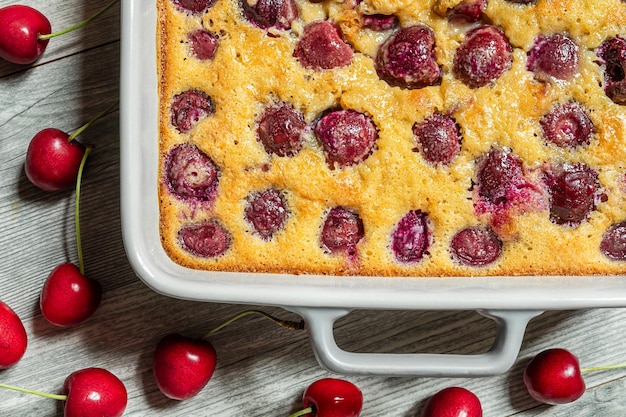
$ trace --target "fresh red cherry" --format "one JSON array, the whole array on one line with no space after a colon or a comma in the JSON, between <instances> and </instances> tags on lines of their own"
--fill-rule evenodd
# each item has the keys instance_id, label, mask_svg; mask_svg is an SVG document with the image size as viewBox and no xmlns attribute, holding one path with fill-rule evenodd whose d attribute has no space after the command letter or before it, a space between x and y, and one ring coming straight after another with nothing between
<instances>
[{"instance_id":1,"label":"fresh red cherry","mask_svg":"<svg viewBox=\"0 0 626 417\"><path fill-rule=\"evenodd\" d=\"M19 361L25 353L27 346L27 334L23 324L18 315L5 303L0 300L0 369L5 369L11 367Z\"/></svg>"},{"instance_id":2,"label":"fresh red cherry","mask_svg":"<svg viewBox=\"0 0 626 417\"><path fill-rule=\"evenodd\" d=\"M482 417L482 407L479 399L473 392L461 387L449 387L438 392L428 400L420 416L423 417Z\"/></svg>"},{"instance_id":3,"label":"fresh red cherry","mask_svg":"<svg viewBox=\"0 0 626 417\"><path fill-rule=\"evenodd\" d=\"M120 0L113 0L106 6L94 15L71 27L51 34L51 25L47 18L40 12L30 7L22 5L13 5L0 8L0 58L16 64L30 64L36 61L43 53L50 39L73 31L86 25L116 4Z\"/></svg>"},{"instance_id":4,"label":"fresh red cherry","mask_svg":"<svg viewBox=\"0 0 626 417\"><path fill-rule=\"evenodd\" d=\"M78 176L82 161L88 154L87 150L90 146L86 147L74 139L101 118L111 113L117 107L117 103L113 103L105 110L79 128L70 135L58 129L50 128L42 130L32 138L27 150L24 167L28 179L35 185L45 191L60 191L68 188L78 183Z\"/></svg>"},{"instance_id":5,"label":"fresh red cherry","mask_svg":"<svg viewBox=\"0 0 626 417\"><path fill-rule=\"evenodd\" d=\"M122 381L109 371L101 368L87 368L75 372L69 375L64 382L61 394L54 394L37 391L0 383L0 388L7 389L39 396L64 402L64 417L121 417L127 405L128 396L126 389Z\"/></svg>"},{"instance_id":6,"label":"fresh red cherry","mask_svg":"<svg viewBox=\"0 0 626 417\"><path fill-rule=\"evenodd\" d=\"M216 351L208 340L191 338L175 333L164 336L157 344L153 358L153 373L157 386L162 393L171 399L180 400L188 399L199 393L206 385L212 376L216 366ZM283 320L259 310L247 310L223 322L209 331L206 336L211 335L243 317L254 314L263 316L281 327L292 330L302 330L304 326L304 321Z\"/></svg>"},{"instance_id":7,"label":"fresh red cherry","mask_svg":"<svg viewBox=\"0 0 626 417\"><path fill-rule=\"evenodd\" d=\"M42 13L35 9L24 5L13 5L0 8L0 58L16 64L30 64L37 60L43 53L49 41L48 39L40 39L40 35L50 34L51 30L51 25L49 21Z\"/></svg>"},{"instance_id":8,"label":"fresh red cherry","mask_svg":"<svg viewBox=\"0 0 626 417\"><path fill-rule=\"evenodd\" d=\"M101 368L87 368L75 372L69 375L64 382L62 393L67 396L64 407L64 417L84 417L88 416L109 417L118 417L122 416L127 404L127 392L123 383L113 373Z\"/></svg>"},{"instance_id":9,"label":"fresh red cherry","mask_svg":"<svg viewBox=\"0 0 626 417\"><path fill-rule=\"evenodd\" d=\"M158 344L155 351L153 361L153 373L159 390L169 398L177 400L184 400L194 396L205 387L212 376L216 366L216 351L209 341L198 339L193 339L174 333L163 337Z\"/></svg>"},{"instance_id":10,"label":"fresh red cherry","mask_svg":"<svg viewBox=\"0 0 626 417\"><path fill-rule=\"evenodd\" d=\"M352 383L346 380L331 378L325 378L313 382L305 391L303 395L303 405L305 409L291 415L293 416L324 417L359 417L363 403L363 399L362 392Z\"/></svg>"},{"instance_id":11,"label":"fresh red cherry","mask_svg":"<svg viewBox=\"0 0 626 417\"><path fill-rule=\"evenodd\" d=\"M45 282L40 298L40 306L43 316L51 323L58 326L65 327L76 325L90 317L96 310L101 302L102 294L102 287L97 281L86 277L73 263L63 263L53 270Z\"/></svg>"},{"instance_id":12,"label":"fresh red cherry","mask_svg":"<svg viewBox=\"0 0 626 417\"><path fill-rule=\"evenodd\" d=\"M582 377L578 359L575 355L566 349L558 348L554 348L543 351L534 357L528 364L523 374L523 381L531 397L543 403L550 404L560 404L572 402L582 396L585 391L585 383Z\"/></svg>"},{"instance_id":13,"label":"fresh red cherry","mask_svg":"<svg viewBox=\"0 0 626 417\"><path fill-rule=\"evenodd\" d=\"M43 129L33 137L28 147L24 166L27 177L33 184L45 191L59 191L69 188L75 184L80 164L86 148L80 142L70 139L70 135L58 129L52 128Z\"/></svg>"}]
</instances>

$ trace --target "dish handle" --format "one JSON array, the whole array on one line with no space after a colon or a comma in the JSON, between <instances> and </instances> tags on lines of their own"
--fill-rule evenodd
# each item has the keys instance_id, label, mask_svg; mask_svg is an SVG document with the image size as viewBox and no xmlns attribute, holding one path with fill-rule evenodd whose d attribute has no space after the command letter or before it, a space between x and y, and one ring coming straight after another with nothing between
<instances>
[{"instance_id":1,"label":"dish handle","mask_svg":"<svg viewBox=\"0 0 626 417\"><path fill-rule=\"evenodd\" d=\"M473 377L497 375L506 372L515 362L519 353L527 324L533 318L540 315L543 311L531 310L479 310L478 312L496 322L496 333L494 343L488 351L482 354L465 355L459 354L439 354L417 353L403 354L389 353L367 353L349 352L339 348L335 340L333 328L334 322L350 313L350 309L332 308L307 308L289 308L303 317L307 324L313 351L320 365L329 371L345 375L417 376L450 377Z\"/></svg>"}]
</instances>

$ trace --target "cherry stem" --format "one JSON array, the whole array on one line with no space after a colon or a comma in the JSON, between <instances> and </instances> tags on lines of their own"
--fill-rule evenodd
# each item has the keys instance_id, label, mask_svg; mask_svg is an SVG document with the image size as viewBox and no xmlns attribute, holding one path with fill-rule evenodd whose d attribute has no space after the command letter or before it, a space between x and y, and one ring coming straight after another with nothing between
<instances>
[{"instance_id":1,"label":"cherry stem","mask_svg":"<svg viewBox=\"0 0 626 417\"><path fill-rule=\"evenodd\" d=\"M302 410L296 412L290 415L289 417L300 417L314 412L314 409L311 407L309 407Z\"/></svg>"},{"instance_id":2,"label":"cherry stem","mask_svg":"<svg viewBox=\"0 0 626 417\"><path fill-rule=\"evenodd\" d=\"M619 364L615 365L610 365L593 367L585 368L580 370L581 373L585 373L604 370L610 370L614 369L625 368L626 364Z\"/></svg>"},{"instance_id":3,"label":"cherry stem","mask_svg":"<svg viewBox=\"0 0 626 417\"><path fill-rule=\"evenodd\" d=\"M77 24L66 29L60 31L42 35L40 33L39 38L41 40L46 40L68 33L81 28L85 26L98 17L103 14L116 4L120 0L114 0L111 2L101 10L92 16L81 22Z\"/></svg>"},{"instance_id":4,"label":"cherry stem","mask_svg":"<svg viewBox=\"0 0 626 417\"><path fill-rule=\"evenodd\" d=\"M10 385L0 383L0 388L3 388L25 393L36 395L56 400L64 401L67 399L67 395L52 394L26 389Z\"/></svg>"},{"instance_id":5,"label":"cherry stem","mask_svg":"<svg viewBox=\"0 0 626 417\"><path fill-rule=\"evenodd\" d=\"M89 121L80 127L75 131L71 134L70 134L68 138L68 142L70 142L83 132L93 124L100 119L116 110L117 104L117 101L107 107L105 110Z\"/></svg>"},{"instance_id":6,"label":"cherry stem","mask_svg":"<svg viewBox=\"0 0 626 417\"><path fill-rule=\"evenodd\" d=\"M283 320L262 311L258 310L247 310L234 316L211 330L207 334L207 336L211 335L215 333L237 320L243 317L254 314L260 315L274 322L280 326L292 330L300 330L304 329L304 320L296 321L287 320Z\"/></svg>"},{"instance_id":7,"label":"cherry stem","mask_svg":"<svg viewBox=\"0 0 626 417\"><path fill-rule=\"evenodd\" d=\"M83 170L87 159L93 148L93 146L87 146L84 153L79 167L77 179L76 183L75 200L75 225L77 248L79 263L79 270L82 275L84 275L85 271L82 248L82 244L81 240L79 208L80 194Z\"/></svg>"}]
</instances>

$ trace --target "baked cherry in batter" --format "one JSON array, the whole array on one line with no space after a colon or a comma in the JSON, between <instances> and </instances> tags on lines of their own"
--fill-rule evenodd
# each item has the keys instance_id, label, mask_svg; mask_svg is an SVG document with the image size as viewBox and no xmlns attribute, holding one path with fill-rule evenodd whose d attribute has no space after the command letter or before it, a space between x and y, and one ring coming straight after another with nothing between
<instances>
[{"instance_id":1,"label":"baked cherry in batter","mask_svg":"<svg viewBox=\"0 0 626 417\"><path fill-rule=\"evenodd\" d=\"M368 14L362 16L362 23L364 28L376 31L382 31L389 30L394 28L398 25L399 21L397 16L393 15L375 14L366 15Z\"/></svg>"},{"instance_id":2,"label":"baked cherry in batter","mask_svg":"<svg viewBox=\"0 0 626 417\"><path fill-rule=\"evenodd\" d=\"M211 220L200 223L183 226L178 233L178 238L182 247L190 253L200 257L213 258L223 255L229 248L231 244L231 234L220 224L214 220Z\"/></svg>"},{"instance_id":3,"label":"baked cherry in batter","mask_svg":"<svg viewBox=\"0 0 626 417\"><path fill-rule=\"evenodd\" d=\"M211 7L215 4L216 0L172 0L173 4L177 6L180 10L189 12L193 14L200 14L204 13L207 9Z\"/></svg>"},{"instance_id":4,"label":"baked cherry in batter","mask_svg":"<svg viewBox=\"0 0 626 417\"><path fill-rule=\"evenodd\" d=\"M583 145L589 144L594 131L594 126L581 104L574 101L570 101L565 103L556 105L552 110L540 119L541 132L546 141L560 147L567 147L572 148Z\"/></svg>"},{"instance_id":5,"label":"baked cherry in batter","mask_svg":"<svg viewBox=\"0 0 626 417\"><path fill-rule=\"evenodd\" d=\"M214 107L211 99L206 93L196 90L189 90L174 96L171 106L171 123L180 133L185 133L191 130L197 123L201 119L214 113Z\"/></svg>"},{"instance_id":6,"label":"baked cherry in batter","mask_svg":"<svg viewBox=\"0 0 626 417\"><path fill-rule=\"evenodd\" d=\"M331 168L348 166L360 163L367 159L373 151L378 135L374 122L366 115L353 110L338 110L329 112L322 116L315 126L314 131L321 143L326 155L328 164Z\"/></svg>"},{"instance_id":7,"label":"baked cherry in batter","mask_svg":"<svg viewBox=\"0 0 626 417\"><path fill-rule=\"evenodd\" d=\"M448 165L459 154L460 150L461 137L459 128L455 122L451 117L437 113L436 113L413 125L413 131L418 143L418 149L425 160L433 164L437 164Z\"/></svg>"},{"instance_id":8,"label":"baked cherry in batter","mask_svg":"<svg viewBox=\"0 0 626 417\"><path fill-rule=\"evenodd\" d=\"M323 248L334 254L344 254L352 256L356 254L356 247L358 243L364 236L364 227L361 218L354 212L343 207L339 206L331 209L327 215L322 227L320 239Z\"/></svg>"},{"instance_id":9,"label":"baked cherry in batter","mask_svg":"<svg viewBox=\"0 0 626 417\"><path fill-rule=\"evenodd\" d=\"M617 261L622 261L626 260L626 221L624 221L611 226L603 235L600 246L600 250L607 258Z\"/></svg>"},{"instance_id":10,"label":"baked cherry in batter","mask_svg":"<svg viewBox=\"0 0 626 417\"><path fill-rule=\"evenodd\" d=\"M605 78L604 83L604 88L607 96L617 104L626 105L626 39L618 36L607 40L598 48L597 53L604 71Z\"/></svg>"},{"instance_id":11,"label":"baked cherry in batter","mask_svg":"<svg viewBox=\"0 0 626 417\"><path fill-rule=\"evenodd\" d=\"M522 163L518 156L513 153L507 148L491 148L487 153L480 158L478 165L477 181L478 189L478 195L491 204L498 206L503 206L515 196L515 190L523 188L526 184L523 171Z\"/></svg>"},{"instance_id":12,"label":"baked cherry in batter","mask_svg":"<svg viewBox=\"0 0 626 417\"><path fill-rule=\"evenodd\" d=\"M450 243L450 250L454 259L461 264L466 266L477 267L488 265L496 261L502 253L502 242L490 228L478 226L474 227L468 227L461 230L454 235Z\"/></svg>"},{"instance_id":13,"label":"baked cherry in batter","mask_svg":"<svg viewBox=\"0 0 626 417\"><path fill-rule=\"evenodd\" d=\"M512 49L504 33L497 26L483 25L470 30L456 52L453 62L453 71L456 77L471 88L478 88L486 85L496 80L512 66Z\"/></svg>"},{"instance_id":14,"label":"baked cherry in batter","mask_svg":"<svg viewBox=\"0 0 626 417\"><path fill-rule=\"evenodd\" d=\"M545 173L544 178L550 197L550 218L555 224L576 226L586 219L595 207L595 203L599 193L600 185L598 179L598 173L583 163L561 164L551 166Z\"/></svg>"},{"instance_id":15,"label":"baked cherry in batter","mask_svg":"<svg viewBox=\"0 0 626 417\"><path fill-rule=\"evenodd\" d=\"M446 17L452 22L474 23L479 21L486 7L486 0L463 0L452 8L447 10Z\"/></svg>"},{"instance_id":16,"label":"baked cherry in batter","mask_svg":"<svg viewBox=\"0 0 626 417\"><path fill-rule=\"evenodd\" d=\"M256 233L265 240L269 240L283 227L288 215L285 198L281 192L273 188L271 188L255 194L251 197L245 209L245 218L253 227Z\"/></svg>"},{"instance_id":17,"label":"baked cherry in batter","mask_svg":"<svg viewBox=\"0 0 626 417\"><path fill-rule=\"evenodd\" d=\"M290 28L293 21L298 18L299 13L298 8L294 0L240 0L241 8L246 19L259 28L266 29L273 27L277 29L285 30Z\"/></svg>"},{"instance_id":18,"label":"baked cherry in batter","mask_svg":"<svg viewBox=\"0 0 626 417\"><path fill-rule=\"evenodd\" d=\"M431 28L423 24L419 24L399 29L380 46L375 61L375 65L378 76L390 85L408 89L417 89L437 84L441 77L441 70L436 60L435 43L435 34Z\"/></svg>"},{"instance_id":19,"label":"baked cherry in batter","mask_svg":"<svg viewBox=\"0 0 626 417\"><path fill-rule=\"evenodd\" d=\"M196 146L189 144L182 144L176 146L170 150L165 162L165 175L167 184L171 191L179 197L185 199L191 199L199 201L212 201L215 195L218 182L218 169L210 157L199 150Z\"/></svg>"},{"instance_id":20,"label":"baked cherry in batter","mask_svg":"<svg viewBox=\"0 0 626 417\"><path fill-rule=\"evenodd\" d=\"M334 23L327 20L313 21L305 27L302 35L296 46L293 54L303 67L315 70L325 70L347 66L351 63L354 53L350 45L345 42L338 26Z\"/></svg>"},{"instance_id":21,"label":"baked cherry in batter","mask_svg":"<svg viewBox=\"0 0 626 417\"><path fill-rule=\"evenodd\" d=\"M302 114L296 110L291 105L284 103L276 103L266 108L257 121L257 138L263 145L267 153L283 157L290 157L295 155L302 149L304 141L304 135L307 125Z\"/></svg>"},{"instance_id":22,"label":"baked cherry in batter","mask_svg":"<svg viewBox=\"0 0 626 417\"><path fill-rule=\"evenodd\" d=\"M540 36L536 38L532 47L528 53L527 66L527 70L535 72L535 78L544 81L549 81L551 77L560 80L569 80L578 72L579 54L579 47L571 38L563 34L558 33L550 36Z\"/></svg>"},{"instance_id":23,"label":"baked cherry in batter","mask_svg":"<svg viewBox=\"0 0 626 417\"><path fill-rule=\"evenodd\" d=\"M219 38L216 34L203 29L199 29L187 35L191 54L198 59L205 61L213 59L214 56L219 44Z\"/></svg>"},{"instance_id":24,"label":"baked cherry in batter","mask_svg":"<svg viewBox=\"0 0 626 417\"><path fill-rule=\"evenodd\" d=\"M412 210L407 213L398 223L392 233L391 238L391 248L395 257L399 262L408 263L415 263L421 261L432 243L432 236L429 227L427 214L417 210Z\"/></svg>"}]
</instances>

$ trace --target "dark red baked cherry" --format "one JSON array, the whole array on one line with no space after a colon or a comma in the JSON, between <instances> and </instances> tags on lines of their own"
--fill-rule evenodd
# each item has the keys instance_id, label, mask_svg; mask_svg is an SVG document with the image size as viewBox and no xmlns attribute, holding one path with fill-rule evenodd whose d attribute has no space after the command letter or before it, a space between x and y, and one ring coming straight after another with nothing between
<instances>
[{"instance_id":1,"label":"dark red baked cherry","mask_svg":"<svg viewBox=\"0 0 626 417\"><path fill-rule=\"evenodd\" d=\"M527 69L535 73L535 78L542 81L549 81L551 77L561 80L566 80L570 79L578 72L579 54L579 47L571 38L563 34L556 34L548 36L540 36L536 38L532 47L528 52L527 65Z\"/></svg>"},{"instance_id":2,"label":"dark red baked cherry","mask_svg":"<svg viewBox=\"0 0 626 417\"><path fill-rule=\"evenodd\" d=\"M462 0L460 3L447 11L446 15L449 21L454 22L474 23L480 20L481 17L486 8L486 0Z\"/></svg>"},{"instance_id":3,"label":"dark red baked cherry","mask_svg":"<svg viewBox=\"0 0 626 417\"><path fill-rule=\"evenodd\" d=\"M302 114L286 103L279 103L267 107L258 119L257 136L258 140L262 143L267 153L282 156L290 157L295 155L303 148L304 137L303 135L307 126Z\"/></svg>"},{"instance_id":4,"label":"dark red baked cherry","mask_svg":"<svg viewBox=\"0 0 626 417\"><path fill-rule=\"evenodd\" d=\"M316 124L314 131L321 143L326 154L328 163L331 168L337 166L342 167L357 164L367 159L373 150L378 137L378 133L375 125L369 117L353 110L336 110L325 114Z\"/></svg>"},{"instance_id":5,"label":"dark red baked cherry","mask_svg":"<svg viewBox=\"0 0 626 417\"><path fill-rule=\"evenodd\" d=\"M432 234L429 229L428 218L427 214L417 210L411 210L397 224L391 235L391 248L395 257L399 262L408 263L415 263L421 261L423 257L427 252L432 242Z\"/></svg>"},{"instance_id":6,"label":"dark red baked cherry","mask_svg":"<svg viewBox=\"0 0 626 417\"><path fill-rule=\"evenodd\" d=\"M453 70L456 77L471 88L478 88L486 85L496 80L512 66L512 48L505 35L498 27L487 25L483 25L470 30L456 52L453 62Z\"/></svg>"},{"instance_id":7,"label":"dark red baked cherry","mask_svg":"<svg viewBox=\"0 0 626 417\"><path fill-rule=\"evenodd\" d=\"M213 6L216 0L172 0L173 4L181 10L189 12L195 14L201 14L205 12L209 8Z\"/></svg>"},{"instance_id":8,"label":"dark red baked cherry","mask_svg":"<svg viewBox=\"0 0 626 417\"><path fill-rule=\"evenodd\" d=\"M13 63L25 65L35 62L43 53L49 41L48 39L40 39L39 35L47 35L51 33L51 26L49 20L39 11L31 7L23 5L11 5L0 8L0 58Z\"/></svg>"},{"instance_id":9,"label":"dark red baked cherry","mask_svg":"<svg viewBox=\"0 0 626 417\"><path fill-rule=\"evenodd\" d=\"M357 213L340 206L331 209L328 213L322 227L320 239L323 248L334 254L341 253L341 254L352 255L356 254L356 246L364 235L364 228L362 220Z\"/></svg>"},{"instance_id":10,"label":"dark red baked cherry","mask_svg":"<svg viewBox=\"0 0 626 417\"><path fill-rule=\"evenodd\" d=\"M16 364L24 356L28 343L28 337L24 326L18 315L5 303L0 300L0 370L8 368Z\"/></svg>"},{"instance_id":11,"label":"dark red baked cherry","mask_svg":"<svg viewBox=\"0 0 626 417\"><path fill-rule=\"evenodd\" d=\"M553 348L541 352L532 359L525 368L523 375L523 381L531 397L543 403L555 405L572 402L579 398L584 394L586 387L580 371L578 358L568 350L560 348Z\"/></svg>"},{"instance_id":12,"label":"dark red baked cherry","mask_svg":"<svg viewBox=\"0 0 626 417\"><path fill-rule=\"evenodd\" d=\"M600 251L611 260L622 261L626 260L626 221L612 225L603 235L600 246Z\"/></svg>"},{"instance_id":13,"label":"dark red baked cherry","mask_svg":"<svg viewBox=\"0 0 626 417\"><path fill-rule=\"evenodd\" d=\"M212 60L219 44L219 38L216 34L203 29L199 29L190 33L187 38L189 43L190 50L193 56L200 60Z\"/></svg>"},{"instance_id":14,"label":"dark red baked cherry","mask_svg":"<svg viewBox=\"0 0 626 417\"><path fill-rule=\"evenodd\" d=\"M277 29L285 30L290 28L293 21L298 18L299 13L298 8L294 0L240 0L243 13L247 20L259 28L266 29L273 27Z\"/></svg>"},{"instance_id":15,"label":"dark red baked cherry","mask_svg":"<svg viewBox=\"0 0 626 417\"><path fill-rule=\"evenodd\" d=\"M206 386L213 374L216 366L216 351L210 342L202 339L193 339L175 333L164 336L157 345L154 354L152 367L157 386L164 395L172 399L179 400L189 399L197 394Z\"/></svg>"},{"instance_id":16,"label":"dark red baked cherry","mask_svg":"<svg viewBox=\"0 0 626 417\"><path fill-rule=\"evenodd\" d=\"M461 137L459 128L455 122L451 117L439 113L435 113L420 122L414 124L413 131L418 143L418 149L425 160L433 164L439 164L448 165L459 154L460 150Z\"/></svg>"},{"instance_id":17,"label":"dark red baked cherry","mask_svg":"<svg viewBox=\"0 0 626 417\"><path fill-rule=\"evenodd\" d=\"M355 385L348 381L334 378L325 378L313 382L305 391L303 395L303 406L306 408L310 407L314 410L312 414L307 414L307 416L324 417L358 417L361 411L363 402L363 397L361 392Z\"/></svg>"},{"instance_id":18,"label":"dark red baked cherry","mask_svg":"<svg viewBox=\"0 0 626 417\"><path fill-rule=\"evenodd\" d=\"M600 187L597 172L586 165L581 163L574 164L564 164L552 166L544 175L550 198L550 218L555 224L575 226L579 224L588 217L589 213L595 208L595 203L598 193Z\"/></svg>"},{"instance_id":19,"label":"dark red baked cherry","mask_svg":"<svg viewBox=\"0 0 626 417\"><path fill-rule=\"evenodd\" d=\"M182 247L190 253L200 257L213 258L221 256L230 248L232 239L230 233L221 225L216 221L210 220L202 223L186 225L181 228L178 233L178 239Z\"/></svg>"},{"instance_id":20,"label":"dark red baked cherry","mask_svg":"<svg viewBox=\"0 0 626 417\"><path fill-rule=\"evenodd\" d=\"M287 218L288 214L285 198L281 192L275 189L271 188L255 194L250 199L245 209L245 219L253 226L255 231L265 240L270 240L276 232L282 228Z\"/></svg>"},{"instance_id":21,"label":"dark red baked cherry","mask_svg":"<svg viewBox=\"0 0 626 417\"><path fill-rule=\"evenodd\" d=\"M450 387L441 390L435 394L426 402L425 406L419 417L482 417L482 406L477 396L471 391L461 387Z\"/></svg>"},{"instance_id":22,"label":"dark red baked cherry","mask_svg":"<svg viewBox=\"0 0 626 417\"><path fill-rule=\"evenodd\" d=\"M211 99L206 93L196 90L189 90L174 96L171 107L171 122L178 131L182 133L190 131L196 124L199 120L214 113L214 107Z\"/></svg>"},{"instance_id":23,"label":"dark red baked cherry","mask_svg":"<svg viewBox=\"0 0 626 417\"><path fill-rule=\"evenodd\" d=\"M618 104L626 105L626 39L619 37L614 37L605 41L597 51L597 55L600 59L600 63L603 67L604 71L604 86L605 92L609 98Z\"/></svg>"},{"instance_id":24,"label":"dark red baked cherry","mask_svg":"<svg viewBox=\"0 0 626 417\"><path fill-rule=\"evenodd\" d=\"M454 259L461 264L466 266L477 267L484 266L492 263L498 259L502 251L502 242L490 228L477 226L475 227L469 227L461 230L454 235L450 243L450 250Z\"/></svg>"},{"instance_id":25,"label":"dark red baked cherry","mask_svg":"<svg viewBox=\"0 0 626 417\"><path fill-rule=\"evenodd\" d=\"M408 89L417 89L437 84L441 77L441 70L436 60L435 43L435 34L431 28L423 24L418 24L400 29L392 35L380 46L376 56L375 65L378 76L390 85Z\"/></svg>"},{"instance_id":26,"label":"dark red baked cherry","mask_svg":"<svg viewBox=\"0 0 626 417\"><path fill-rule=\"evenodd\" d=\"M540 124L543 136L545 140L560 147L568 147L572 148L589 143L594 131L594 126L580 103L573 101L557 105L548 113L540 119Z\"/></svg>"},{"instance_id":27,"label":"dark red baked cherry","mask_svg":"<svg viewBox=\"0 0 626 417\"><path fill-rule=\"evenodd\" d=\"M504 206L512 196L512 191L518 188L523 188L526 184L524 176L522 163L518 156L512 153L510 149L506 148L497 148L493 147L486 154L482 155L478 162L477 184L479 197L483 198L488 202L497 206Z\"/></svg>"},{"instance_id":28,"label":"dark red baked cherry","mask_svg":"<svg viewBox=\"0 0 626 417\"><path fill-rule=\"evenodd\" d=\"M199 150L196 146L188 144L178 145L171 149L165 161L165 171L166 181L171 191L181 198L202 201L210 201L214 198L218 182L218 170L211 158Z\"/></svg>"},{"instance_id":29,"label":"dark red baked cherry","mask_svg":"<svg viewBox=\"0 0 626 417\"><path fill-rule=\"evenodd\" d=\"M296 46L293 54L303 67L316 70L330 69L347 66L351 63L354 52L350 46L345 42L338 26L330 21L323 20L312 22L305 27L302 35Z\"/></svg>"},{"instance_id":30,"label":"dark red baked cherry","mask_svg":"<svg viewBox=\"0 0 626 417\"><path fill-rule=\"evenodd\" d=\"M396 15L373 14L369 15L364 15L362 19L362 23L363 27L371 30L378 31L383 31L392 29L397 26L399 21Z\"/></svg>"}]
</instances>

